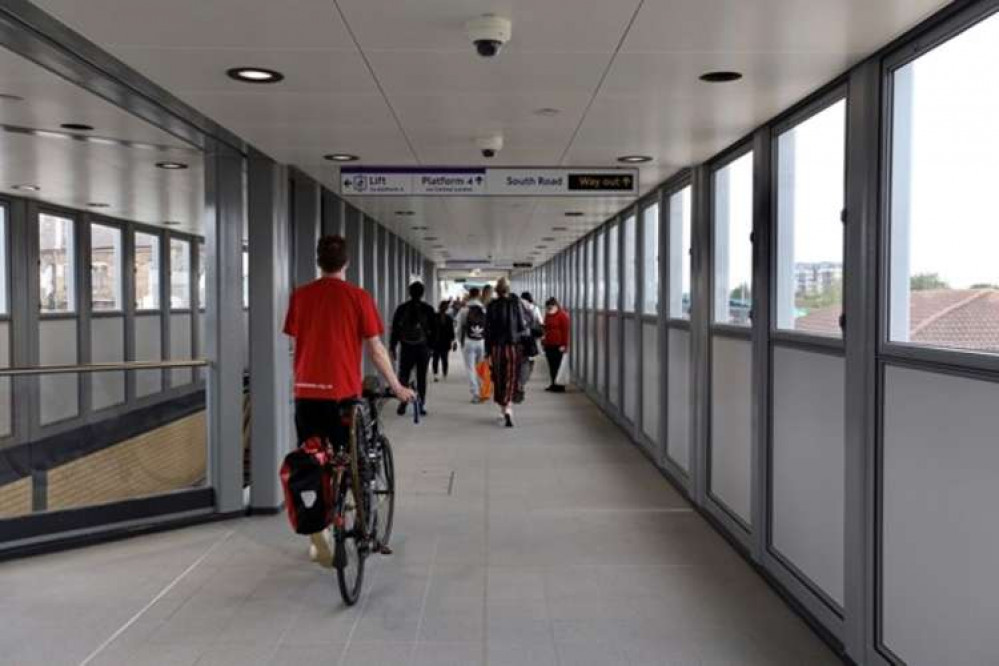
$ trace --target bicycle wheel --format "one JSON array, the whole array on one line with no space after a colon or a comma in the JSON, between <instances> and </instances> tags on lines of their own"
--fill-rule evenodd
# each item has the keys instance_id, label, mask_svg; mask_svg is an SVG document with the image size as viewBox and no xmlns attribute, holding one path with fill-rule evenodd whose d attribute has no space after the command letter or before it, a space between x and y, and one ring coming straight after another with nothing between
<instances>
[{"instance_id":1,"label":"bicycle wheel","mask_svg":"<svg viewBox=\"0 0 999 666\"><path fill-rule=\"evenodd\" d=\"M392 450L388 437L379 436L379 455L374 477L374 494L376 523L375 528L376 532L375 538L379 546L387 546L390 540L394 517L395 488L394 461Z\"/></svg>"},{"instance_id":2,"label":"bicycle wheel","mask_svg":"<svg viewBox=\"0 0 999 666\"><path fill-rule=\"evenodd\" d=\"M356 604L359 599L363 582L365 558L361 526L358 513L359 503L356 498L350 479L346 476L342 481L338 496L337 514L338 519L334 526L334 539L335 543L334 562L339 590L344 603L349 606Z\"/></svg>"}]
</instances>

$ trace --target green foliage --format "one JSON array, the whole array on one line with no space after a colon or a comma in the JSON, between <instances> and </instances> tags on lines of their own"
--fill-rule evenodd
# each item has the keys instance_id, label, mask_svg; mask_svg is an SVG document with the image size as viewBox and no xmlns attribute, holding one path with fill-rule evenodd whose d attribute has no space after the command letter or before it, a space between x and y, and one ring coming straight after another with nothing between
<instances>
[{"instance_id":1,"label":"green foliage","mask_svg":"<svg viewBox=\"0 0 999 666\"><path fill-rule=\"evenodd\" d=\"M840 304L842 302L843 290L842 278L837 278L830 283L828 287L820 291L797 295L796 299L796 307L801 310L808 312Z\"/></svg>"},{"instance_id":2,"label":"green foliage","mask_svg":"<svg viewBox=\"0 0 999 666\"><path fill-rule=\"evenodd\" d=\"M913 291L920 291L942 289L950 289L949 285L941 279L938 273L923 273L912 275L910 279L910 289Z\"/></svg>"}]
</instances>

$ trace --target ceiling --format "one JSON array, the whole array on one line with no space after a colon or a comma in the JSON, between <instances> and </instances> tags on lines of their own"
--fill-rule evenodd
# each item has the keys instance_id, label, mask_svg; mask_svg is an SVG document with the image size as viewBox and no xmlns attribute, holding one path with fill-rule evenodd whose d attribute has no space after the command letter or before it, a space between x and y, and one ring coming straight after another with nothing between
<instances>
[{"instance_id":1,"label":"ceiling","mask_svg":"<svg viewBox=\"0 0 999 666\"><path fill-rule=\"evenodd\" d=\"M104 215L158 225L200 234L204 204L202 155L197 149L14 53L0 49L0 93L17 96L23 99L0 98L0 191L77 209L89 209ZM155 167L156 163L169 161L187 164L187 169L169 171ZM66 122L93 126L94 131L72 131L59 127ZM13 188L17 185L35 185L41 189L33 193ZM100 208L89 207L91 203L107 204Z\"/></svg>"},{"instance_id":2,"label":"ceiling","mask_svg":"<svg viewBox=\"0 0 999 666\"><path fill-rule=\"evenodd\" d=\"M38 5L196 108L284 163L295 164L336 190L336 169L321 156L333 152L356 153L368 165L473 165L483 163L473 140L484 133L501 131L507 144L494 161L509 166L612 166L618 156L634 153L653 155L655 161L641 167L640 186L643 193L685 166L702 162L948 3L943 0L392 0L128 0L34 0ZM356 198L351 201L438 260L444 259L442 244L454 258L490 258L497 263L545 259L627 204L626 199ZM465 21L488 11L513 19L512 41L497 59L485 60L476 57L463 29ZM275 85L250 85L229 80L224 72L234 66L261 66L285 73L285 80ZM722 85L700 83L699 74L719 69L743 71L743 81ZM534 113L543 107L561 111L551 118ZM584 218L565 218L566 210L584 211ZM413 216L395 216L398 210L415 210ZM568 231L552 233L552 226L568 226Z\"/></svg>"}]
</instances>

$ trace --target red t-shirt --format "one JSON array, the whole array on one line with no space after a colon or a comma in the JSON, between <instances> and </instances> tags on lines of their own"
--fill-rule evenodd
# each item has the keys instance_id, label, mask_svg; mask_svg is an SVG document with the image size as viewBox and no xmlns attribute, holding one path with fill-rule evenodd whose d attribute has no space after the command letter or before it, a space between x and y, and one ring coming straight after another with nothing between
<instances>
[{"instance_id":1,"label":"red t-shirt","mask_svg":"<svg viewBox=\"0 0 999 666\"><path fill-rule=\"evenodd\" d=\"M384 328L375 304L369 292L336 278L322 278L296 289L292 294L283 332L295 339L295 353L294 366L295 380L294 393L296 398L335 400L341 400L360 396L362 390L361 367L363 340L382 335Z\"/></svg>"}]
</instances>

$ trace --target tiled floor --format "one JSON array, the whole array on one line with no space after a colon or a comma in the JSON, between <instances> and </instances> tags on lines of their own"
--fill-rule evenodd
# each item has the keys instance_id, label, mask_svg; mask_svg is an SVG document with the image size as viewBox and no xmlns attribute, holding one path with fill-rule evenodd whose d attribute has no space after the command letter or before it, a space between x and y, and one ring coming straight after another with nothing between
<instances>
[{"instance_id":1,"label":"tiled floor","mask_svg":"<svg viewBox=\"0 0 999 666\"><path fill-rule=\"evenodd\" d=\"M387 666L821 666L841 663L808 629L581 394L551 395L534 386L513 430L499 428L494 405L469 405L463 377L432 386L431 416L418 426L393 414L386 417L397 454L400 493L393 556L370 559L364 599L355 609L342 607L332 575L307 561L305 541L291 534L283 516L245 519L196 527L0 565L0 664L7 666L299 666L308 664Z\"/></svg>"}]
</instances>

